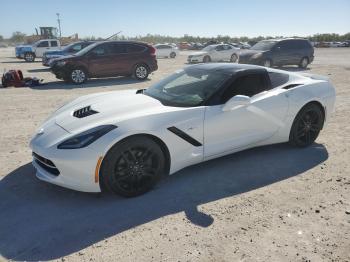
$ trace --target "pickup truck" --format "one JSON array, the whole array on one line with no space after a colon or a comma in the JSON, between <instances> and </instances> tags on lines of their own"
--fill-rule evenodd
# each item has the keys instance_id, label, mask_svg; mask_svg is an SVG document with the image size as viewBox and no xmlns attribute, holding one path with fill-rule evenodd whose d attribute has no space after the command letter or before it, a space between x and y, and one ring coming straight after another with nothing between
<instances>
[{"instance_id":1,"label":"pickup truck","mask_svg":"<svg viewBox=\"0 0 350 262\"><path fill-rule=\"evenodd\" d=\"M60 50L61 48L60 41L56 39L44 39L38 41L31 45L20 45L15 47L15 53L17 58L22 59L23 59L28 62L34 62L36 57L42 57L45 52L53 50Z\"/></svg>"}]
</instances>

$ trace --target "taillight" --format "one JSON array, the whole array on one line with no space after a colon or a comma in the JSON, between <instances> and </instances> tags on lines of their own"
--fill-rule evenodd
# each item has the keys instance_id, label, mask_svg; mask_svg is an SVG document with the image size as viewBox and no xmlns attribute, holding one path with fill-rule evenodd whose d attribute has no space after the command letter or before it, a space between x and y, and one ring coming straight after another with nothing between
<instances>
[{"instance_id":1,"label":"taillight","mask_svg":"<svg viewBox=\"0 0 350 262\"><path fill-rule=\"evenodd\" d=\"M155 55L156 51L156 50L153 46L149 46L149 50L151 55Z\"/></svg>"}]
</instances>

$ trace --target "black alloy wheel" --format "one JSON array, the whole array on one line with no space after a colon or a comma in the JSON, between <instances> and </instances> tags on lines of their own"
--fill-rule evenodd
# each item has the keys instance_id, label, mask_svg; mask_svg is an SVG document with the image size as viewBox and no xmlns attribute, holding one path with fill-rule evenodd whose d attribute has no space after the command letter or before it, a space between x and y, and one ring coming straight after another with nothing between
<instances>
[{"instance_id":1,"label":"black alloy wheel","mask_svg":"<svg viewBox=\"0 0 350 262\"><path fill-rule=\"evenodd\" d=\"M101 169L101 174L105 187L116 194L126 197L134 197L145 193L152 189L162 176L165 170L165 160L163 152L156 142L147 137L134 137L116 144L108 153L103 162Z\"/></svg>"},{"instance_id":2,"label":"black alloy wheel","mask_svg":"<svg viewBox=\"0 0 350 262\"><path fill-rule=\"evenodd\" d=\"M323 126L324 120L324 114L319 106L315 104L309 104L302 108L296 117L294 121L291 129L290 136L289 140L291 144L300 147L305 147L311 145L315 141L319 134Z\"/></svg>"}]
</instances>

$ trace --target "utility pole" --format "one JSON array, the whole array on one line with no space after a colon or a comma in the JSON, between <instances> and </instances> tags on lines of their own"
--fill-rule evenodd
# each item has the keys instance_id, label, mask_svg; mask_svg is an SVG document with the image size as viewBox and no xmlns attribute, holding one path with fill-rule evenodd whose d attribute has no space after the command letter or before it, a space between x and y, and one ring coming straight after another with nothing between
<instances>
[{"instance_id":1,"label":"utility pole","mask_svg":"<svg viewBox=\"0 0 350 262\"><path fill-rule=\"evenodd\" d=\"M58 13L56 13L57 17L57 19L59 30L59 36L61 39L61 25L60 14Z\"/></svg>"}]
</instances>

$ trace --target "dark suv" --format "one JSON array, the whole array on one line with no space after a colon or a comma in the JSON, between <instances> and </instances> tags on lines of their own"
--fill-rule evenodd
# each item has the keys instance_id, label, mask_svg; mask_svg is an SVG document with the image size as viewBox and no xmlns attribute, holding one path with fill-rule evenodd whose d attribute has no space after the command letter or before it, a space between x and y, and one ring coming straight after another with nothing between
<instances>
[{"instance_id":1,"label":"dark suv","mask_svg":"<svg viewBox=\"0 0 350 262\"><path fill-rule=\"evenodd\" d=\"M155 49L151 46L145 43L128 41L105 41L103 42L97 42L85 48L73 55L67 56L52 60L50 64L51 70L56 76L57 78L77 84L80 84L84 82L89 78L107 77L116 76L133 76L137 79L142 80L146 79L150 73L158 69L155 53Z\"/></svg>"},{"instance_id":2,"label":"dark suv","mask_svg":"<svg viewBox=\"0 0 350 262\"><path fill-rule=\"evenodd\" d=\"M239 63L249 64L262 65L266 67L276 66L291 65L297 65L301 68L305 68L313 61L314 57L314 48L308 40L304 39L273 39L269 40L264 40L259 42L246 51L242 51L239 56Z\"/></svg>"}]
</instances>

